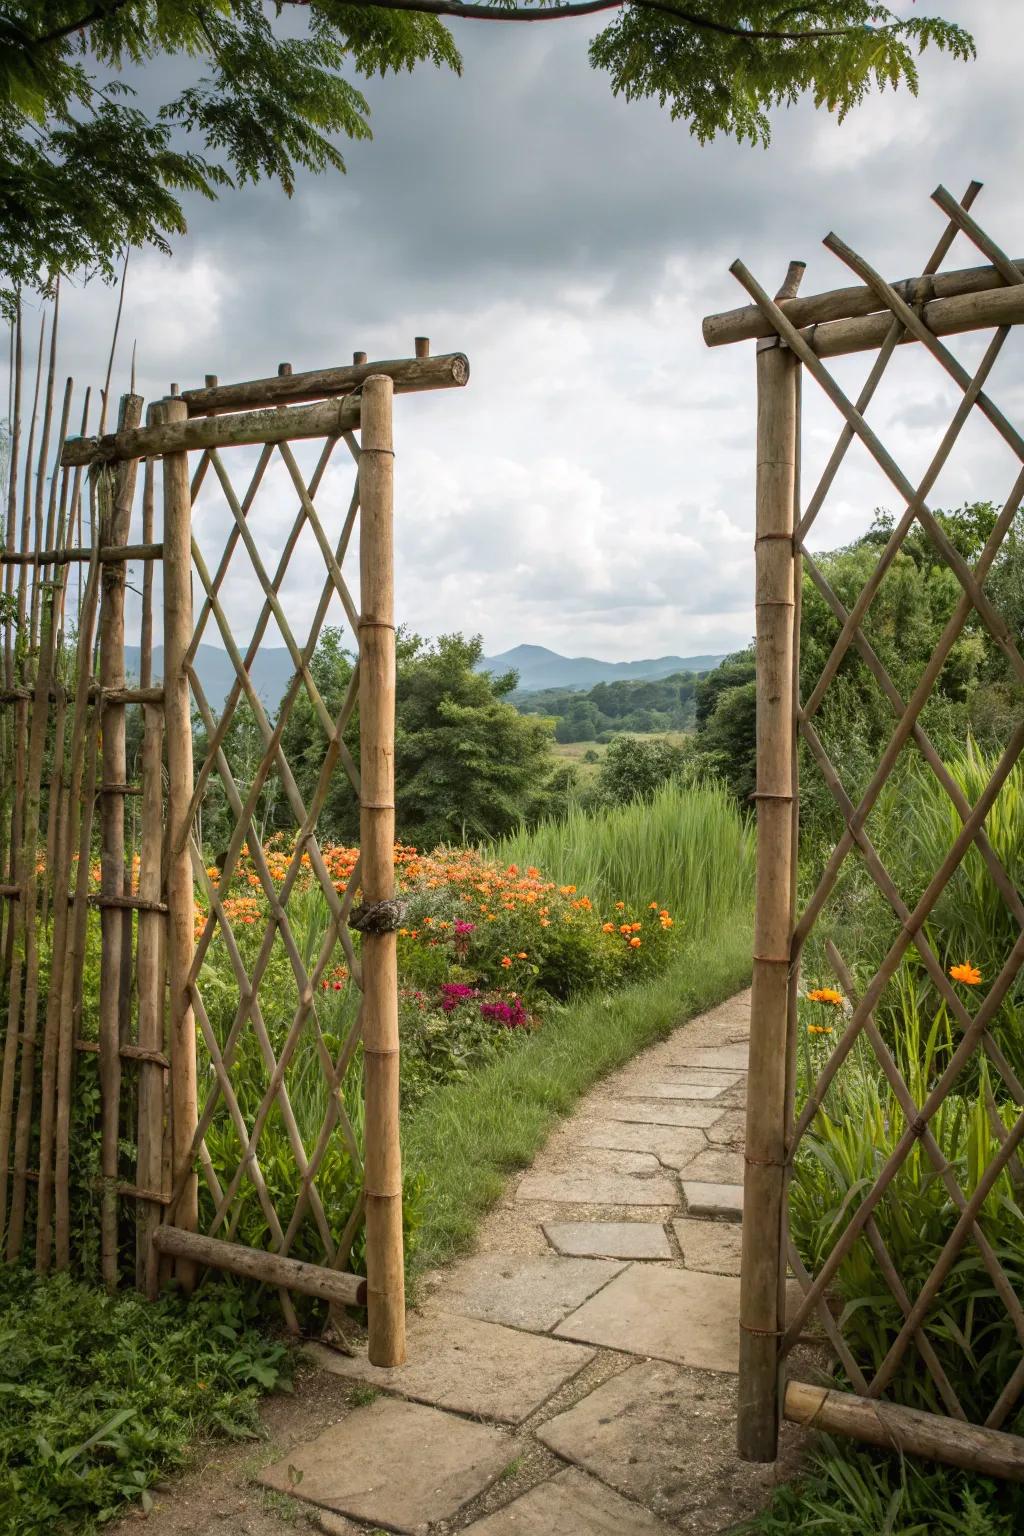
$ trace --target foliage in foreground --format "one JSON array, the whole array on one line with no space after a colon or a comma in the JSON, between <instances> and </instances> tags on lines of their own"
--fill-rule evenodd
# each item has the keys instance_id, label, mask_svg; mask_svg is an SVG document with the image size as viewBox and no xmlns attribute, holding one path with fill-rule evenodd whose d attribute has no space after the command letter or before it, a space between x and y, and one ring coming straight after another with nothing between
<instances>
[{"instance_id":1,"label":"foliage in foreground","mask_svg":"<svg viewBox=\"0 0 1024 1536\"><path fill-rule=\"evenodd\" d=\"M150 243L167 250L167 239L186 227L178 195L185 189L213 197L232 183L275 179L290 196L299 171L345 170L337 138L368 139L369 104L350 78L411 69L420 61L461 69L459 53L443 20L432 14L437 0L410 0L398 10L387 0L308 0L301 30L281 24L280 11L253 0L226 0L200 7L187 0L107 0L8 0L0 28L0 156L6 169L0 194L0 302L60 271L99 270L108 274L126 246ZM616 94L661 100L703 140L720 133L766 142L770 108L808 96L841 116L875 87L917 86L916 54L930 46L969 59L974 46L964 29L933 17L904 18L870 0L831 0L779 10L775 0L718 0L713 18L634 0L590 43L590 62L608 72ZM182 60L186 70L159 70L183 88L147 112L123 76L127 67L156 65L161 58ZM527 3L522 9L536 20L544 8ZM495 5L495 19L507 20L507 8Z\"/></svg>"},{"instance_id":2,"label":"foliage in foreground","mask_svg":"<svg viewBox=\"0 0 1024 1536\"><path fill-rule=\"evenodd\" d=\"M956 1536L1013 1536L1024 1527L1024 1488L1008 1482L998 1482L937 1464L931 1465L824 1439L810 1457L803 1476L779 1489L764 1514L737 1530L767 1536L790 1536L799 1531L821 1536L932 1536L935 1532Z\"/></svg>"},{"instance_id":3,"label":"foliage in foreground","mask_svg":"<svg viewBox=\"0 0 1024 1536\"><path fill-rule=\"evenodd\" d=\"M237 1438L256 1435L258 1398L265 1390L287 1387L292 1369L289 1350L258 1328L253 1301L228 1283L205 1286L189 1306L172 1294L153 1305L130 1291L112 1298L62 1275L44 1279L24 1271L0 1267L0 1527L7 1536L49 1536L66 1531L88 1532L128 1500L149 1501L145 1490L168 1468L181 1460L189 1443L207 1432Z\"/></svg>"}]
</instances>

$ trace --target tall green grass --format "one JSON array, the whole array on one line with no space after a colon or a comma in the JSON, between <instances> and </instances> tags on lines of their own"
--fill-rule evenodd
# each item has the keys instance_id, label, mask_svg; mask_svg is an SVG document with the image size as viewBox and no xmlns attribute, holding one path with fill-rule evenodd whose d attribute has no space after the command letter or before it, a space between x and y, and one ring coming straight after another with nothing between
<instances>
[{"instance_id":1,"label":"tall green grass","mask_svg":"<svg viewBox=\"0 0 1024 1536\"><path fill-rule=\"evenodd\" d=\"M525 868L533 864L560 884L571 883L608 908L618 899L638 908L656 900L685 922L688 936L702 937L716 932L729 914L752 905L754 853L751 827L726 789L714 784L689 785L669 781L649 802L639 800L592 812L573 807L565 819L550 820L506 838L494 846L497 857Z\"/></svg>"}]
</instances>

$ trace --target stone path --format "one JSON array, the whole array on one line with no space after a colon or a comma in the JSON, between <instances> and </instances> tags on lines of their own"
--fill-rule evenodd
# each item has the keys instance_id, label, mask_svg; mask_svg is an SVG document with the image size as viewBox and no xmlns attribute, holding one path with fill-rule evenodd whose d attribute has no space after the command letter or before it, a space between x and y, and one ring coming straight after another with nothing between
<instances>
[{"instance_id":1,"label":"stone path","mask_svg":"<svg viewBox=\"0 0 1024 1536\"><path fill-rule=\"evenodd\" d=\"M314 1505L321 1530L339 1536L369 1528L434 1536L460 1530L468 1536L652 1536L673 1531L707 1534L725 1529L763 1504L773 1480L790 1472L794 1438L776 1469L740 1464L734 1452L743 1130L749 994L742 994L684 1026L597 1087L552 1138L532 1168L517 1179L483 1227L475 1256L428 1279L422 1304L409 1323L409 1363L394 1371L315 1345L312 1352L320 1368L362 1386L363 1404L261 1472L263 1485Z\"/></svg>"}]
</instances>

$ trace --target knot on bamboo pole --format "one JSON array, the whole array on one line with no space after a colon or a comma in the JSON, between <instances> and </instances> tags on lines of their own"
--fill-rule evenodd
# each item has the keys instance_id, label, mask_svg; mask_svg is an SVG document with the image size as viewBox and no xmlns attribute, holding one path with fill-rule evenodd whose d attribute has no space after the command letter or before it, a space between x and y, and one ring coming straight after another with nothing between
<instances>
[{"instance_id":1,"label":"knot on bamboo pole","mask_svg":"<svg viewBox=\"0 0 1024 1536\"><path fill-rule=\"evenodd\" d=\"M403 919L407 904L399 899L386 899L370 905L361 904L354 909L349 919L349 927L358 932L367 934L378 935L397 931Z\"/></svg>"}]
</instances>

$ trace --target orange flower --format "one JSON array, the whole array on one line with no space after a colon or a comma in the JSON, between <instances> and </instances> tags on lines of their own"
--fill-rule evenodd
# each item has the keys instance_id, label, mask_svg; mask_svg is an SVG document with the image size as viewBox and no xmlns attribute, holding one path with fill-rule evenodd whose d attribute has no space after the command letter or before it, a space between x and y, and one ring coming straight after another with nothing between
<instances>
[{"instance_id":1,"label":"orange flower","mask_svg":"<svg viewBox=\"0 0 1024 1536\"><path fill-rule=\"evenodd\" d=\"M639 922L635 922L630 925L631 931L636 932L640 931L642 928L642 924Z\"/></svg>"},{"instance_id":2,"label":"orange flower","mask_svg":"<svg viewBox=\"0 0 1024 1536\"><path fill-rule=\"evenodd\" d=\"M615 926L612 922L607 922L602 925L602 931L606 933L613 933L615 930Z\"/></svg>"},{"instance_id":3,"label":"orange flower","mask_svg":"<svg viewBox=\"0 0 1024 1536\"><path fill-rule=\"evenodd\" d=\"M649 903L649 909L653 911L658 911L658 903L653 901Z\"/></svg>"},{"instance_id":4,"label":"orange flower","mask_svg":"<svg viewBox=\"0 0 1024 1536\"><path fill-rule=\"evenodd\" d=\"M673 926L673 920L668 917L660 917L660 926L665 930L667 930Z\"/></svg>"},{"instance_id":5,"label":"orange flower","mask_svg":"<svg viewBox=\"0 0 1024 1536\"><path fill-rule=\"evenodd\" d=\"M807 1000L815 1002L819 1002L839 1007L843 1002L842 994L834 989L830 988L817 988L807 992Z\"/></svg>"},{"instance_id":6,"label":"orange flower","mask_svg":"<svg viewBox=\"0 0 1024 1536\"><path fill-rule=\"evenodd\" d=\"M543 917L540 920L540 926L545 927L550 926L550 919Z\"/></svg>"},{"instance_id":7,"label":"orange flower","mask_svg":"<svg viewBox=\"0 0 1024 1536\"><path fill-rule=\"evenodd\" d=\"M829 1034L833 1032L831 1026L816 1025L812 1024L808 1026L808 1032L815 1034Z\"/></svg>"},{"instance_id":8,"label":"orange flower","mask_svg":"<svg viewBox=\"0 0 1024 1536\"><path fill-rule=\"evenodd\" d=\"M624 924L620 926L619 931L624 935L631 933L632 929L630 924Z\"/></svg>"},{"instance_id":9,"label":"orange flower","mask_svg":"<svg viewBox=\"0 0 1024 1536\"><path fill-rule=\"evenodd\" d=\"M980 970L968 962L952 966L949 971L951 978L969 986L976 986L982 983L982 976Z\"/></svg>"},{"instance_id":10,"label":"orange flower","mask_svg":"<svg viewBox=\"0 0 1024 1536\"><path fill-rule=\"evenodd\" d=\"M524 959L528 958L527 952L518 952L516 958L519 959Z\"/></svg>"},{"instance_id":11,"label":"orange flower","mask_svg":"<svg viewBox=\"0 0 1024 1536\"><path fill-rule=\"evenodd\" d=\"M634 936L629 941L630 947L635 948L640 947L642 942L639 937Z\"/></svg>"},{"instance_id":12,"label":"orange flower","mask_svg":"<svg viewBox=\"0 0 1024 1536\"><path fill-rule=\"evenodd\" d=\"M502 967L507 969L511 967L512 961L509 956L504 956L500 962Z\"/></svg>"},{"instance_id":13,"label":"orange flower","mask_svg":"<svg viewBox=\"0 0 1024 1536\"><path fill-rule=\"evenodd\" d=\"M625 909L625 904L623 901L619 901L615 903L616 910L621 911Z\"/></svg>"}]
</instances>

